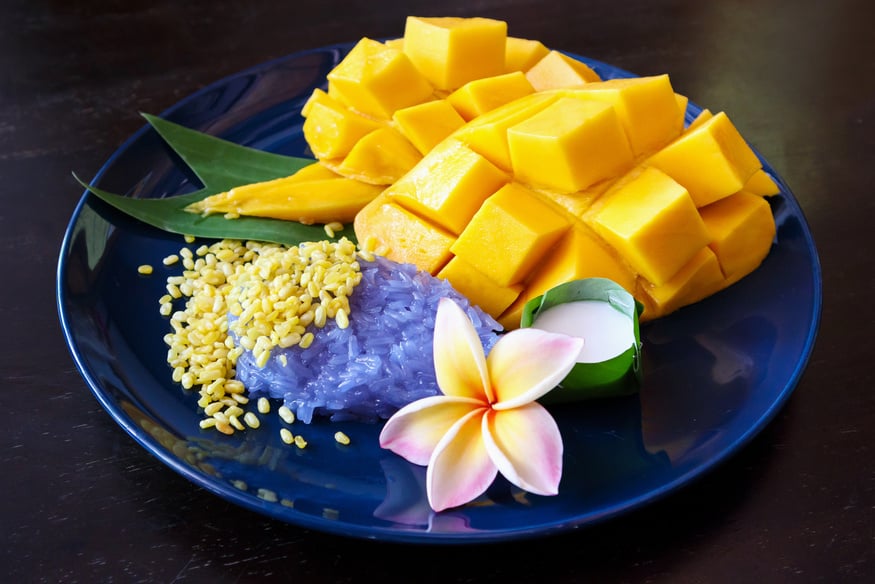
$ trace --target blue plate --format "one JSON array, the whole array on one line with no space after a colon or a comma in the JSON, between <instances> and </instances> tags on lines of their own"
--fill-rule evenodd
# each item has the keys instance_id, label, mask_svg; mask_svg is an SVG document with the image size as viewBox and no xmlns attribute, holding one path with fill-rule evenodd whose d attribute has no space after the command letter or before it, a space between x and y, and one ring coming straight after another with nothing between
<instances>
[{"instance_id":1,"label":"blue plate","mask_svg":"<svg viewBox=\"0 0 875 584\"><path fill-rule=\"evenodd\" d=\"M814 243L799 205L784 182L765 164L783 191L770 199L778 225L776 241L763 266L734 286L706 300L643 327L645 381L639 396L554 408L565 444L565 468L558 497L531 496L500 480L479 500L465 507L437 514L430 512L424 494L424 470L378 447L379 424L317 422L296 428L310 443L303 451L280 442L276 416L266 416L261 429L228 436L200 429L196 396L172 382L163 339L169 324L158 312L158 299L164 292L164 269L159 260L183 246L181 238L132 221L85 192L70 222L60 254L57 276L57 301L64 333L77 367L101 405L142 446L178 473L224 499L274 518L308 528L355 537L418 543L465 543L519 539L556 533L611 518L676 491L732 455L759 433L792 394L813 348L821 312L821 274ZM263 64L209 86L162 114L180 124L242 144L288 155L308 155L299 114L303 102L350 47L343 45L299 53ZM92 182L100 187L138 197L162 197L192 191L199 186L152 129L144 126L111 157ZM631 76L609 65L582 58L604 78ZM151 277L139 276L136 267L144 262L159 266ZM338 445L332 436L340 429L352 438L349 446ZM701 110L691 104L688 120Z\"/></svg>"}]
</instances>

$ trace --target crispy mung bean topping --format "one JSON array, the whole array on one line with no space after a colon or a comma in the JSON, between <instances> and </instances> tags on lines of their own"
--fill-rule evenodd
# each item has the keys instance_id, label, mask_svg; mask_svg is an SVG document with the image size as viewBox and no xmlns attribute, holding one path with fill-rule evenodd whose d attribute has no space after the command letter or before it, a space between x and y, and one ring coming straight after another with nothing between
<instances>
[{"instance_id":1,"label":"crispy mung bean topping","mask_svg":"<svg viewBox=\"0 0 875 584\"><path fill-rule=\"evenodd\" d=\"M193 249L186 247L162 260L168 266L181 264L182 274L167 277L166 292L159 300L159 313L168 317L172 331L163 338L168 347L167 360L172 369L172 378L186 389L196 389L200 396L198 403L207 418L201 422L201 428L214 428L226 434L261 424L254 413L242 409L249 401L243 384L235 378L237 360L245 350L251 351L258 366L265 366L275 349L296 346L304 350L314 341L314 328L318 330L333 319L341 329L348 326L350 317L349 296L361 280L358 258L370 255L345 238L334 242L326 240L289 247L276 244L225 240ZM294 413L283 405L278 412L286 423L294 422ZM264 414L270 410L269 402L261 397L256 404L257 412ZM302 449L307 443L301 438L295 442ZM184 308L178 308L174 303L184 301ZM186 242L190 244L195 240L186 236Z\"/></svg>"}]
</instances>

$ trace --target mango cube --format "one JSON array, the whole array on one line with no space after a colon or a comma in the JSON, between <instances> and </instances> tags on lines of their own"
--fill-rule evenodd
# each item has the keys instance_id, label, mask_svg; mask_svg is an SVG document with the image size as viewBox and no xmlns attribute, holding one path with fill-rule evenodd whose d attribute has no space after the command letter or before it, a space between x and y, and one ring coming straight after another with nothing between
<instances>
[{"instance_id":1,"label":"mango cube","mask_svg":"<svg viewBox=\"0 0 875 584\"><path fill-rule=\"evenodd\" d=\"M465 260L456 255L436 276L450 281L455 289L467 297L473 304L477 305L487 313L496 315L500 314L518 298L522 285L500 286Z\"/></svg>"},{"instance_id":2,"label":"mango cube","mask_svg":"<svg viewBox=\"0 0 875 584\"><path fill-rule=\"evenodd\" d=\"M775 195L780 193L780 188L773 178L762 168L755 172L745 184L742 190L762 196L768 196Z\"/></svg>"},{"instance_id":3,"label":"mango cube","mask_svg":"<svg viewBox=\"0 0 875 584\"><path fill-rule=\"evenodd\" d=\"M385 191L393 201L455 234L460 234L484 201L508 182L510 178L484 158L456 140L450 139L437 146L415 168Z\"/></svg>"},{"instance_id":4,"label":"mango cube","mask_svg":"<svg viewBox=\"0 0 875 584\"><path fill-rule=\"evenodd\" d=\"M663 74L656 76L611 80L586 84L583 89L575 92L587 98L600 100L613 105L625 129L634 154L639 155L650 152L666 144L680 135L683 121L683 112L679 112L678 101L668 76Z\"/></svg>"},{"instance_id":5,"label":"mango cube","mask_svg":"<svg viewBox=\"0 0 875 584\"><path fill-rule=\"evenodd\" d=\"M525 73L539 61L549 53L549 49L540 41L508 36L506 40L505 61L505 68L506 72L510 72L519 71Z\"/></svg>"},{"instance_id":6,"label":"mango cube","mask_svg":"<svg viewBox=\"0 0 875 584\"><path fill-rule=\"evenodd\" d=\"M474 118L505 104L534 92L533 88L522 72L514 72L501 75L474 80L467 83L450 94L446 99L467 122Z\"/></svg>"},{"instance_id":7,"label":"mango cube","mask_svg":"<svg viewBox=\"0 0 875 584\"><path fill-rule=\"evenodd\" d=\"M762 164L724 112L720 112L684 134L648 159L648 164L660 169L686 188L699 208L740 190Z\"/></svg>"},{"instance_id":8,"label":"mango cube","mask_svg":"<svg viewBox=\"0 0 875 584\"><path fill-rule=\"evenodd\" d=\"M410 59L434 87L440 90L452 91L473 80L505 73L505 49L507 34L506 22L485 18L435 17L431 18L410 16L406 20L403 49Z\"/></svg>"},{"instance_id":9,"label":"mango cube","mask_svg":"<svg viewBox=\"0 0 875 584\"><path fill-rule=\"evenodd\" d=\"M552 94L536 93L528 96L521 98L476 118L455 133L454 137L468 145L471 149L487 158L492 163L506 171L511 171L512 167L508 144L507 131L510 127L527 119L558 99L558 95Z\"/></svg>"},{"instance_id":10,"label":"mango cube","mask_svg":"<svg viewBox=\"0 0 875 584\"><path fill-rule=\"evenodd\" d=\"M570 57L558 51L552 50L526 72L526 76L536 91L579 87L592 82L600 81L598 74L586 64Z\"/></svg>"},{"instance_id":11,"label":"mango cube","mask_svg":"<svg viewBox=\"0 0 875 584\"><path fill-rule=\"evenodd\" d=\"M729 282L733 282L755 269L766 256L772 244L776 229L770 206L766 200L755 194L742 191L700 209L701 216L712 238L709 247L714 251L725 277Z\"/></svg>"},{"instance_id":12,"label":"mango cube","mask_svg":"<svg viewBox=\"0 0 875 584\"><path fill-rule=\"evenodd\" d=\"M346 108L331 98L323 99L312 100L307 110L307 114L303 126L303 134L314 155L320 159L342 158L348 154L361 138L380 127L380 123L360 115Z\"/></svg>"},{"instance_id":13,"label":"mango cube","mask_svg":"<svg viewBox=\"0 0 875 584\"><path fill-rule=\"evenodd\" d=\"M393 120L402 134L424 155L430 151L441 141L465 124L465 120L461 117L454 107L444 100L433 100L398 110L393 115Z\"/></svg>"},{"instance_id":14,"label":"mango cube","mask_svg":"<svg viewBox=\"0 0 875 584\"><path fill-rule=\"evenodd\" d=\"M385 257L396 262L413 264L433 275L438 273L451 258L450 248L455 240L454 236L440 228L429 223L406 210L390 202L387 197L380 195L356 215L354 222L355 233L367 233L367 239L372 241Z\"/></svg>"},{"instance_id":15,"label":"mango cube","mask_svg":"<svg viewBox=\"0 0 875 584\"><path fill-rule=\"evenodd\" d=\"M533 298L562 283L583 278L599 277L611 279L631 293L635 287L635 275L629 269L621 258L584 225L577 225L567 231L546 257L540 265L536 267L527 283L524 294L527 300Z\"/></svg>"},{"instance_id":16,"label":"mango cube","mask_svg":"<svg viewBox=\"0 0 875 584\"><path fill-rule=\"evenodd\" d=\"M486 200L450 249L452 253L466 261L501 286L509 286L522 282L547 251L570 225L567 218L533 192L517 183L509 183Z\"/></svg>"},{"instance_id":17,"label":"mango cube","mask_svg":"<svg viewBox=\"0 0 875 584\"><path fill-rule=\"evenodd\" d=\"M331 166L328 161L322 161L339 174L371 184L389 185L397 181L420 161L422 156L416 148L394 128L385 126L366 135L356 143L340 164Z\"/></svg>"},{"instance_id":18,"label":"mango cube","mask_svg":"<svg viewBox=\"0 0 875 584\"><path fill-rule=\"evenodd\" d=\"M347 55L326 77L345 102L361 113L382 118L389 119L396 110L425 101L431 97L433 90L426 79L416 68L405 53L372 39L362 38Z\"/></svg>"},{"instance_id":19,"label":"mango cube","mask_svg":"<svg viewBox=\"0 0 875 584\"><path fill-rule=\"evenodd\" d=\"M651 167L642 167L623 178L601 197L587 220L596 232L624 258L642 276L657 286L665 283L710 241L710 235L686 189L659 170Z\"/></svg>"},{"instance_id":20,"label":"mango cube","mask_svg":"<svg viewBox=\"0 0 875 584\"><path fill-rule=\"evenodd\" d=\"M528 184L564 192L574 192L585 188L601 180L612 177L631 167L633 163L633 154L628 140L615 110L610 104L564 97L538 113L508 129L507 135L511 161L516 178Z\"/></svg>"},{"instance_id":21,"label":"mango cube","mask_svg":"<svg viewBox=\"0 0 875 584\"><path fill-rule=\"evenodd\" d=\"M648 283L643 283L642 287L643 295L642 301L645 307L641 320L648 320L652 317L672 312L683 306L696 302L716 292L725 286L723 274L716 256L709 247L704 247L673 276L666 282L658 286Z\"/></svg>"}]
</instances>

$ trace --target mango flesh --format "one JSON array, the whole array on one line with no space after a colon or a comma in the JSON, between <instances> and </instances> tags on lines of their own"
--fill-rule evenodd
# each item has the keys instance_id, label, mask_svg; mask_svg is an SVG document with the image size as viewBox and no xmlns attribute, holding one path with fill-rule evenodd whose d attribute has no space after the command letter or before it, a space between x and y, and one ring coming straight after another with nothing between
<instances>
[{"instance_id":1,"label":"mango flesh","mask_svg":"<svg viewBox=\"0 0 875 584\"><path fill-rule=\"evenodd\" d=\"M315 162L307 166L291 176L268 181L235 187L228 191L211 196L189 206L186 211L202 214L226 214L264 217L294 221L305 224L339 222L351 222L364 207L380 194L382 188L341 176Z\"/></svg>"},{"instance_id":2,"label":"mango flesh","mask_svg":"<svg viewBox=\"0 0 875 584\"><path fill-rule=\"evenodd\" d=\"M550 90L527 95L471 120L429 153L398 183L424 184L425 176L452 183L429 186L437 192L453 192L453 200L463 201L467 192L481 207L468 219L473 203L458 213L452 204L424 209L421 203L387 189L391 201L457 238L448 248L439 249L441 269L433 273L456 283L509 329L517 327L526 301L563 282L589 277L609 277L631 292L645 306L642 321L657 318L720 291L757 267L770 249L775 233L770 207L763 197L742 190L754 180L762 166L724 113L702 115L693 129L684 130L680 124L688 100L678 97L663 76L603 87ZM469 178L474 175L440 171L447 151L465 152L470 169L477 157L490 164L491 182ZM375 231L357 221L356 232L360 240L375 235L386 248L392 248L392 230ZM586 161L576 158L587 143L601 146L588 150L587 158L599 158L599 174L580 176ZM662 120L646 122L647 102ZM707 177L696 165L721 171ZM369 213L369 225L380 221L379 212ZM452 231L439 224L450 220ZM472 186L462 188L466 175ZM683 153L688 165L678 164ZM389 250L389 259L399 259Z\"/></svg>"},{"instance_id":3,"label":"mango flesh","mask_svg":"<svg viewBox=\"0 0 875 584\"><path fill-rule=\"evenodd\" d=\"M440 90L452 91L473 80L505 73L505 49L507 34L506 22L485 18L439 17L430 18L410 16L406 20L403 49L413 63L418 68L434 87Z\"/></svg>"},{"instance_id":4,"label":"mango flesh","mask_svg":"<svg viewBox=\"0 0 875 584\"><path fill-rule=\"evenodd\" d=\"M445 278L510 329L517 327L524 302L565 281L589 277L606 277L618 282L646 306L641 320L657 318L718 291L755 269L767 254L774 237L774 221L765 197L780 191L725 114L706 110L684 130L687 97L674 92L667 75L602 82L591 68L536 41L507 37L505 24L483 19L410 17L403 39L380 43L365 38L329 77L327 91L316 90L304 108L305 137L322 165L350 181L367 185L375 198L354 215L358 240L377 245L382 254Z\"/></svg>"}]
</instances>

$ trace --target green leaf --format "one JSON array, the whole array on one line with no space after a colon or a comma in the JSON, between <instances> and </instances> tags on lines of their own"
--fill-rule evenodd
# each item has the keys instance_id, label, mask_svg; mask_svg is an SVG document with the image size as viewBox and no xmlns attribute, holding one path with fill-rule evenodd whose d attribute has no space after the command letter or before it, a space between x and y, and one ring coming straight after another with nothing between
<instances>
[{"instance_id":1,"label":"green leaf","mask_svg":"<svg viewBox=\"0 0 875 584\"><path fill-rule=\"evenodd\" d=\"M173 233L219 239L257 240L293 245L306 241L322 240L327 237L322 225L306 225L295 222L265 218L245 217L226 219L220 215L205 216L185 211L185 206L236 186L288 176L305 166L312 163L311 159L274 154L243 146L187 128L155 116L142 114L148 122L191 169L204 184L204 188L189 194L163 198L133 198L112 193L86 183L74 174L76 180L97 197L122 212L154 227ZM350 226L335 235L354 239L354 232Z\"/></svg>"},{"instance_id":2,"label":"green leaf","mask_svg":"<svg viewBox=\"0 0 875 584\"><path fill-rule=\"evenodd\" d=\"M142 114L147 121L192 170L212 194L226 191L233 187L288 176L314 161L312 159L292 157L270 153L243 146L184 127L154 115Z\"/></svg>"}]
</instances>

